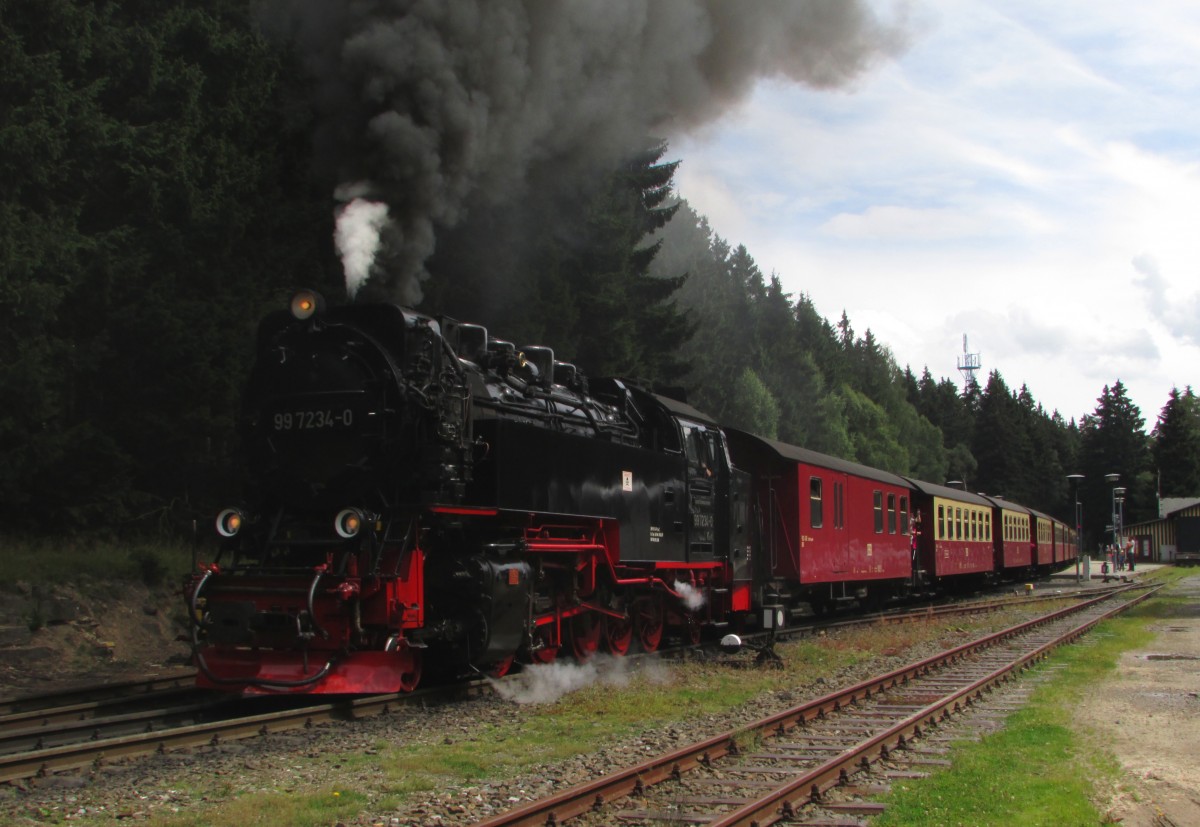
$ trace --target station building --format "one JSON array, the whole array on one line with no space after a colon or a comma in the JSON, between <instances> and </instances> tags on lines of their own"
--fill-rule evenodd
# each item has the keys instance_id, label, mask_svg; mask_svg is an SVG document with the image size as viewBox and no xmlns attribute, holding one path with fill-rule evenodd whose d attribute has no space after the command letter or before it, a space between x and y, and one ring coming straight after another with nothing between
<instances>
[{"instance_id":1,"label":"station building","mask_svg":"<svg viewBox=\"0 0 1200 827\"><path fill-rule=\"evenodd\" d=\"M1186 498L1162 498L1159 502L1159 519L1124 526L1124 535L1135 540L1138 561L1159 563L1190 562L1200 563L1200 497Z\"/></svg>"}]
</instances>

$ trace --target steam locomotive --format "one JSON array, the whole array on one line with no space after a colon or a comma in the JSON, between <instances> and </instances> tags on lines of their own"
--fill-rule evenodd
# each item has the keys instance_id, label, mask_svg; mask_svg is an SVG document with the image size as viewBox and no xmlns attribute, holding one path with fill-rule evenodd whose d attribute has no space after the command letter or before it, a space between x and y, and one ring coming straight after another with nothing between
<instances>
[{"instance_id":1,"label":"steam locomotive","mask_svg":"<svg viewBox=\"0 0 1200 827\"><path fill-rule=\"evenodd\" d=\"M697 642L705 632L788 622L788 618L1008 576L1031 576L1075 558L1073 533L1057 520L1018 505L902 477L720 426L688 404L620 379L589 379L546 347L516 347L479 327L385 303L330 307L313 291L302 291L282 310L262 320L240 420L248 476L244 500L217 515L220 553L184 583L200 685L249 693L363 693L411 691L428 672L504 674L516 663L545 664L558 657L657 650L667 636Z\"/></svg>"}]
</instances>

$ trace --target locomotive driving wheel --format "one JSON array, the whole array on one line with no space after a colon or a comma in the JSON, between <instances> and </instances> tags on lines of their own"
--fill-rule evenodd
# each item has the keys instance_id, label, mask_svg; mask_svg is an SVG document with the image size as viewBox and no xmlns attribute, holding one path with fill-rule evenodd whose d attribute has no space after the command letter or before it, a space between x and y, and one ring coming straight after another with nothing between
<instances>
[{"instance_id":1,"label":"locomotive driving wheel","mask_svg":"<svg viewBox=\"0 0 1200 827\"><path fill-rule=\"evenodd\" d=\"M599 647L603 629L602 623L590 611L574 616L571 622L570 629L571 648L576 659L581 662L588 660L594 655Z\"/></svg>"},{"instance_id":2,"label":"locomotive driving wheel","mask_svg":"<svg viewBox=\"0 0 1200 827\"><path fill-rule=\"evenodd\" d=\"M633 640L634 628L633 618L627 616L621 619L606 615L602 620L603 632L603 641L606 650L613 655L622 656L627 653Z\"/></svg>"},{"instance_id":3,"label":"locomotive driving wheel","mask_svg":"<svg viewBox=\"0 0 1200 827\"><path fill-rule=\"evenodd\" d=\"M515 660L515 654L508 656L492 665L487 674L493 678L500 678L505 676L511 669Z\"/></svg>"},{"instance_id":4,"label":"locomotive driving wheel","mask_svg":"<svg viewBox=\"0 0 1200 827\"><path fill-rule=\"evenodd\" d=\"M633 613L634 629L644 652L653 652L657 650L662 640L664 628L664 611L661 601L656 597L642 597L635 602Z\"/></svg>"},{"instance_id":5,"label":"locomotive driving wheel","mask_svg":"<svg viewBox=\"0 0 1200 827\"><path fill-rule=\"evenodd\" d=\"M401 667L399 678L399 692L411 692L416 689L422 676L423 667L421 651L409 648L405 651L406 661Z\"/></svg>"},{"instance_id":6,"label":"locomotive driving wheel","mask_svg":"<svg viewBox=\"0 0 1200 827\"><path fill-rule=\"evenodd\" d=\"M535 664L548 664L556 661L559 645L550 623L536 628L533 633L533 644L530 649L530 661Z\"/></svg>"}]
</instances>

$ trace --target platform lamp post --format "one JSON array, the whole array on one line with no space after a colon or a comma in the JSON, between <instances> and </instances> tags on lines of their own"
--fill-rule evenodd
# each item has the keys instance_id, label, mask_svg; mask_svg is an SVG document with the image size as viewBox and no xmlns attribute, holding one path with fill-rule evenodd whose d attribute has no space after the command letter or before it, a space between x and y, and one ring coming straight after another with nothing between
<instances>
[{"instance_id":1,"label":"platform lamp post","mask_svg":"<svg viewBox=\"0 0 1200 827\"><path fill-rule=\"evenodd\" d=\"M1114 485L1120 478L1119 474L1115 473L1105 474L1106 481L1115 486L1112 489L1111 518L1112 546L1114 551L1114 560L1121 530L1121 514L1126 488Z\"/></svg>"},{"instance_id":2,"label":"platform lamp post","mask_svg":"<svg viewBox=\"0 0 1200 827\"><path fill-rule=\"evenodd\" d=\"M1082 517L1082 507L1079 498L1079 484L1086 477L1081 474L1071 474L1066 477L1071 483L1074 497L1074 512L1076 535L1076 577L1077 583L1081 581Z\"/></svg>"}]
</instances>

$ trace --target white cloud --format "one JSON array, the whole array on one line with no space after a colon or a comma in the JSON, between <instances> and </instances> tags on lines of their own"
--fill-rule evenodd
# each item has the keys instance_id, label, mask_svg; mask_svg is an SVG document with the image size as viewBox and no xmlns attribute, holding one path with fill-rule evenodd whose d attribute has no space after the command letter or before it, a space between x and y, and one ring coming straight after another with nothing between
<instances>
[{"instance_id":1,"label":"white cloud","mask_svg":"<svg viewBox=\"0 0 1200 827\"><path fill-rule=\"evenodd\" d=\"M808 292L820 312L835 319L845 308L859 333L870 327L902 363L956 378L963 332L984 354L985 371L998 368L1013 388L1026 382L1042 404L1074 417L1092 411L1103 386L1121 378L1148 419L1162 406L1172 385L1200 385L1200 151L1200 75L1194 68L1200 46L1200 4L1155 0L1138 3L1018 0L1002 3L933 0L916 8L921 34L908 53L863 79L851 93L817 92L775 83L763 84L743 109L704 138L677 142L679 191L732 243L745 243L765 272L777 272L790 292Z\"/></svg>"},{"instance_id":2,"label":"white cloud","mask_svg":"<svg viewBox=\"0 0 1200 827\"><path fill-rule=\"evenodd\" d=\"M971 216L953 209L925 209L891 206L873 206L858 214L840 213L817 228L817 232L843 240L867 239L892 241L907 243L978 236L987 233L987 227Z\"/></svg>"}]
</instances>

